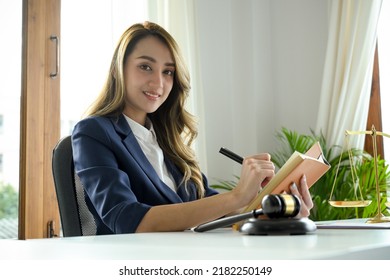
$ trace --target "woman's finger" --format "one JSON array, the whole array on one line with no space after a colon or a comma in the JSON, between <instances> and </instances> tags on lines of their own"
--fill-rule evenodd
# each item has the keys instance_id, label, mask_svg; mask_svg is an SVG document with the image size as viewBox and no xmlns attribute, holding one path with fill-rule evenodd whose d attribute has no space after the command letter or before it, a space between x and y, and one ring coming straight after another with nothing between
<instances>
[{"instance_id":1,"label":"woman's finger","mask_svg":"<svg viewBox=\"0 0 390 280\"><path fill-rule=\"evenodd\" d=\"M313 207L313 203L309 189L307 184L306 177L307 176L303 175L300 182L299 191L301 195L304 202L308 209L310 209Z\"/></svg>"}]
</instances>

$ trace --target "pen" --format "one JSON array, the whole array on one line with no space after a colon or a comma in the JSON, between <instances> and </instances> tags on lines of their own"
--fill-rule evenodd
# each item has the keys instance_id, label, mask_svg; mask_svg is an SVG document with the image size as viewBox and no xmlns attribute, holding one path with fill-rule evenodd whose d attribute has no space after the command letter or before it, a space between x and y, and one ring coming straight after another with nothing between
<instances>
[{"instance_id":1,"label":"pen","mask_svg":"<svg viewBox=\"0 0 390 280\"><path fill-rule=\"evenodd\" d=\"M223 147L221 147L219 152L224 155L241 164L242 164L243 160L244 159L240 156L231 151L230 150Z\"/></svg>"}]
</instances>

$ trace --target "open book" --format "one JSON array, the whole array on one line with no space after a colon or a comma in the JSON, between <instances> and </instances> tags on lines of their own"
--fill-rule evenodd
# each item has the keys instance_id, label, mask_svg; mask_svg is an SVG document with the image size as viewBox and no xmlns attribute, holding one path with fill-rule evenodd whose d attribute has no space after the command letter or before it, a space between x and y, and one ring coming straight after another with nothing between
<instances>
[{"instance_id":1,"label":"open book","mask_svg":"<svg viewBox=\"0 0 390 280\"><path fill-rule=\"evenodd\" d=\"M257 196L246 208L243 212L248 212L261 207L261 202L265 195L270 194L279 194L285 191L288 192L291 185L294 181L299 186L301 177L305 174L306 175L307 183L309 188L329 170L330 166L326 159L325 159L319 142L317 142L304 154L295 151L286 162L265 187L261 190Z\"/></svg>"}]
</instances>

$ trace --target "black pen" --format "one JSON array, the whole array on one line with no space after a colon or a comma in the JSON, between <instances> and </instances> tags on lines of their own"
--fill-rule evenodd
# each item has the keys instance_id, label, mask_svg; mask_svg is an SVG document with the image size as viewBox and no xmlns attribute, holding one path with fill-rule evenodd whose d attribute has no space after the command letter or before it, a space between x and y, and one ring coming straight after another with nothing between
<instances>
[{"instance_id":1,"label":"black pen","mask_svg":"<svg viewBox=\"0 0 390 280\"><path fill-rule=\"evenodd\" d=\"M243 163L243 159L242 157L227 149L223 147L221 147L219 152L224 155L241 164Z\"/></svg>"}]
</instances>

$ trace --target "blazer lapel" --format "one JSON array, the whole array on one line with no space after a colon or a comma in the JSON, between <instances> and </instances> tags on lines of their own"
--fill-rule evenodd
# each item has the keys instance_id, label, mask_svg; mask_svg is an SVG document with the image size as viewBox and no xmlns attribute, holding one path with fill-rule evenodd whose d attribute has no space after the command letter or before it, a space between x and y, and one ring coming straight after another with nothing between
<instances>
[{"instance_id":1,"label":"blazer lapel","mask_svg":"<svg viewBox=\"0 0 390 280\"><path fill-rule=\"evenodd\" d=\"M126 120L122 114L116 121L112 121L117 132L123 135L123 143L128 151L137 162L144 172L146 176L150 179L153 184L159 191L163 195L170 201L173 203L178 203L182 202L181 198L162 181L159 177L150 163L146 157L139 144L136 138Z\"/></svg>"},{"instance_id":2,"label":"blazer lapel","mask_svg":"<svg viewBox=\"0 0 390 280\"><path fill-rule=\"evenodd\" d=\"M183 176L183 175L177 167L170 160L165 158L165 162L167 166L168 171L171 173L174 179L177 186L177 193L184 202L195 200L197 198L197 194L195 186L192 181L188 182L187 186L186 188L182 182Z\"/></svg>"}]
</instances>

